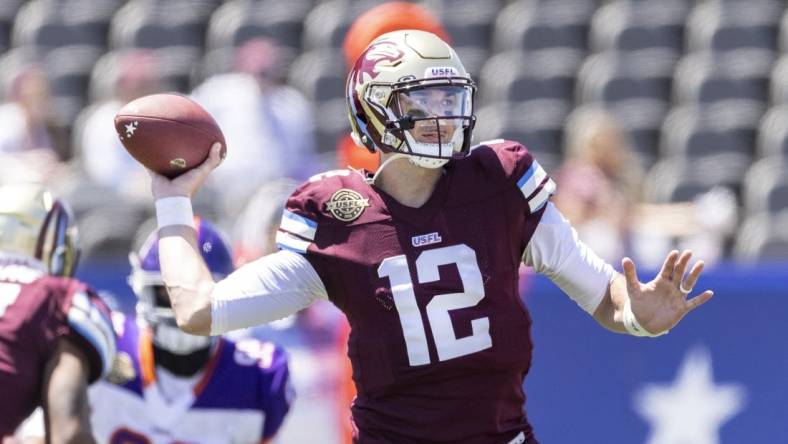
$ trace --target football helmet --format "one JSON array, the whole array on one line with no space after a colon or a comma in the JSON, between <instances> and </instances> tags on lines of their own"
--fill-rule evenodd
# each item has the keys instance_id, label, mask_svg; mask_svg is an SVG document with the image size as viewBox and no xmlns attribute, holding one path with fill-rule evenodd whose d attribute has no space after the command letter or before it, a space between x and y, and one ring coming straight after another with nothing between
<instances>
[{"instance_id":1,"label":"football helmet","mask_svg":"<svg viewBox=\"0 0 788 444\"><path fill-rule=\"evenodd\" d=\"M386 33L374 40L358 58L347 79L346 94L352 137L356 143L372 151L380 150L385 153L401 153L407 155L412 163L427 168L439 168L452 159L464 157L469 152L472 131L475 124L474 101L476 87L454 50L437 36L428 32L415 30L404 30Z\"/></svg>"},{"instance_id":2,"label":"football helmet","mask_svg":"<svg viewBox=\"0 0 788 444\"><path fill-rule=\"evenodd\" d=\"M138 299L136 308L138 315L144 319L151 328L153 345L157 363L162 363L162 356L170 361L175 368L170 369L179 374L188 374L198 370L207 354L206 352L212 343L212 337L192 335L183 332L177 325L166 288L162 279L159 258L158 231L154 230L146 237L138 252L131 252L129 256L132 270L128 282ZM227 243L213 226L204 220L196 217L195 222L199 250L208 268L216 280L222 279L233 271L232 255ZM190 357L201 357L190 361L195 365L189 365ZM178 371L183 369L184 365L190 369L185 371Z\"/></svg>"},{"instance_id":3,"label":"football helmet","mask_svg":"<svg viewBox=\"0 0 788 444\"><path fill-rule=\"evenodd\" d=\"M0 253L15 254L34 258L41 261L49 274L58 276L71 277L75 272L79 257L77 242L78 233L71 210L65 201L53 198L52 194L41 185L32 183L10 184L0 186Z\"/></svg>"}]
</instances>

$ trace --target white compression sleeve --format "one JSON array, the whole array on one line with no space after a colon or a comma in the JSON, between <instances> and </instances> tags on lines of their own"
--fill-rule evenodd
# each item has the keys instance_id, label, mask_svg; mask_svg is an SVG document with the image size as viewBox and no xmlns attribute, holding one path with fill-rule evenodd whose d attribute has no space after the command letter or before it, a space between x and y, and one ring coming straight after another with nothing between
<instances>
[{"instance_id":1,"label":"white compression sleeve","mask_svg":"<svg viewBox=\"0 0 788 444\"><path fill-rule=\"evenodd\" d=\"M606 293L610 282L617 274L614 269L579 240L576 232L553 204L549 202L539 223L524 253L523 260L525 264L533 267L535 271L545 275L574 300L586 312L593 314Z\"/></svg>"},{"instance_id":2,"label":"white compression sleeve","mask_svg":"<svg viewBox=\"0 0 788 444\"><path fill-rule=\"evenodd\" d=\"M216 335L237 329L245 328L281 319L306 307L318 299L327 299L327 292L320 278L309 262L300 254L288 251L279 251L247 264L216 284L211 295L211 335Z\"/></svg>"}]
</instances>

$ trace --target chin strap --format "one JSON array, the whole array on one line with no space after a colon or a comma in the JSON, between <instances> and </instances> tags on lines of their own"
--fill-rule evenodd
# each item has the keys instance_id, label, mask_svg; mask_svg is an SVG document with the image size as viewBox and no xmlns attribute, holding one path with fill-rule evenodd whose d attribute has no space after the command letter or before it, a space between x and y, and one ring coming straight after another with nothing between
<instances>
[{"instance_id":1,"label":"chin strap","mask_svg":"<svg viewBox=\"0 0 788 444\"><path fill-rule=\"evenodd\" d=\"M409 156L401 153L394 154L383 162L381 164L371 178L365 178L365 180L369 185L373 185L379 174L380 174L384 167L388 165L392 160Z\"/></svg>"}]
</instances>

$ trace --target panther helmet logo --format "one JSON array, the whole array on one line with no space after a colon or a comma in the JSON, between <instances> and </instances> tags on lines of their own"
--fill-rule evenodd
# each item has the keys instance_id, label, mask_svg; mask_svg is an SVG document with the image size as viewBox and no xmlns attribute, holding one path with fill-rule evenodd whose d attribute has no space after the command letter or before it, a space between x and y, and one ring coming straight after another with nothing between
<instances>
[{"instance_id":1,"label":"panther helmet logo","mask_svg":"<svg viewBox=\"0 0 788 444\"><path fill-rule=\"evenodd\" d=\"M396 42L386 40L372 44L359 59L360 66L358 70L360 81L365 81L365 76L372 80L378 75L380 71L379 67L386 66L395 66L405 55L404 51L400 49Z\"/></svg>"}]
</instances>

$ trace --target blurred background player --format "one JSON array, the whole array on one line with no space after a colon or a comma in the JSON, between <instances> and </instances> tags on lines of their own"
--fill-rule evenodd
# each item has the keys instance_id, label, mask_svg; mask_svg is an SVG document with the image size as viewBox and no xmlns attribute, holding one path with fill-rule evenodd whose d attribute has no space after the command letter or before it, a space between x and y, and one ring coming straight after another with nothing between
<instances>
[{"instance_id":1,"label":"blurred background player","mask_svg":"<svg viewBox=\"0 0 788 444\"><path fill-rule=\"evenodd\" d=\"M7 100L0 105L0 158L0 183L31 181L42 182L57 169L59 162L68 156L66 142L62 133L54 123L52 109L53 100L50 82L42 66L30 63L11 70L9 83L5 87L4 95Z\"/></svg>"},{"instance_id":2,"label":"blurred background player","mask_svg":"<svg viewBox=\"0 0 788 444\"><path fill-rule=\"evenodd\" d=\"M138 196L146 189L147 179L145 171L130 155L123 147L114 129L113 119L122 106L137 98L165 90L166 86L162 81L157 71L157 57L150 51L139 49L133 49L117 54L116 70L107 81L110 95L84 111L82 115L81 131L76 136L81 152L78 158L86 178L94 183L130 197Z\"/></svg>"},{"instance_id":3,"label":"blurred background player","mask_svg":"<svg viewBox=\"0 0 788 444\"><path fill-rule=\"evenodd\" d=\"M609 261L629 252L641 262L650 267L658 267L662 257L677 245L683 248L691 248L708 262L716 262L722 258L725 237L732 234L737 218L735 195L727 188L717 187L697 195L690 201L666 203L648 203L644 195L645 177L629 139L615 116L599 107L586 106L578 108L568 116L566 124L566 159L555 175L558 188L554 201L557 207L573 225L581 238L602 258ZM712 213L716 214L713 219L705 216Z\"/></svg>"},{"instance_id":4,"label":"blurred background player","mask_svg":"<svg viewBox=\"0 0 788 444\"><path fill-rule=\"evenodd\" d=\"M215 187L222 193L224 205L221 215L236 216L257 188L270 181L282 178L305 179L323 168L322 161L317 155L314 134L314 124L312 104L298 91L282 82L286 74L285 56L282 49L275 40L268 38L253 38L241 45L235 53L234 71L210 77L194 89L191 97L206 108L214 117L221 128L230 149L224 162L228 168L211 181L222 186ZM238 177L246 178L239 182Z\"/></svg>"},{"instance_id":5,"label":"blurred background player","mask_svg":"<svg viewBox=\"0 0 788 444\"><path fill-rule=\"evenodd\" d=\"M287 360L283 350L271 343L246 338L236 342L220 337L203 337L186 334L177 327L166 290L161 280L158 255L158 237L156 231L143 226L138 239L144 239L139 249L129 254L132 267L129 283L138 299L136 317L113 311L113 322L118 338L118 365L107 381L102 381L89 390L95 434L98 441L107 443L146 442L243 443L269 442L280 428L292 401ZM213 276L221 278L234 271L230 249L215 228L203 219L195 218L200 251Z\"/></svg>"},{"instance_id":6,"label":"blurred background player","mask_svg":"<svg viewBox=\"0 0 788 444\"><path fill-rule=\"evenodd\" d=\"M37 184L0 186L0 391L4 400L0 403L0 438L11 435L19 424L38 406L43 406L48 443L93 443L90 427L87 386L109 371L115 355L115 343L108 309L85 284L70 278L74 273L79 256L76 244L77 232L69 209L63 201L53 199L52 195Z\"/></svg>"}]
</instances>

